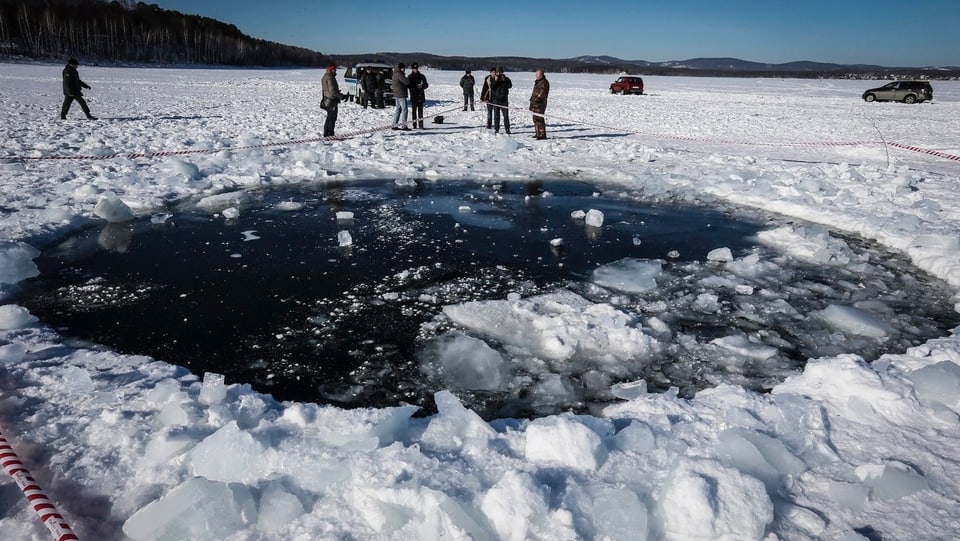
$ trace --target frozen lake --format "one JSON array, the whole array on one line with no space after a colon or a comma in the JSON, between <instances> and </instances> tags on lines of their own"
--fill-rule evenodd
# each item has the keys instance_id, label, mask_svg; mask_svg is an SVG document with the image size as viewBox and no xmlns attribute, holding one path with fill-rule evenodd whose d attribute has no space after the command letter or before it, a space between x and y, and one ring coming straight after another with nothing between
<instances>
[{"instance_id":1,"label":"frozen lake","mask_svg":"<svg viewBox=\"0 0 960 541\"><path fill-rule=\"evenodd\" d=\"M610 76L552 74L546 141L535 141L526 105L534 74L511 72L512 137L483 130L483 112L452 112L420 133L382 131L392 112L342 105L336 131L353 137L320 142L319 70L152 69L80 66L95 121L59 120L61 65L4 64L0 70L0 188L0 429L82 540L477 539L773 540L954 539L960 535L960 463L952 459L960 433L960 335L951 324L960 285L960 158L960 81L934 81L934 101L918 105L862 102L859 95L876 81L645 77L647 96L609 95ZM331 367L263 359L294 343L324 342L338 326L367 330L379 310L375 341L350 345L357 370L322 383L329 399L381 402L426 398L435 405L343 408L314 400L277 400L272 391ZM158 345L175 330L233 352L215 358L228 377L169 361L75 339L69 325L83 326L101 344L125 339L113 326ZM712 226L745 221L748 233L696 246L696 234L662 244L642 232L673 207L686 222L689 208L708 209ZM42 541L51 537L13 479L0 476L0 539ZM423 69L429 81L427 118L460 104L459 73ZM16 300L30 280L52 278L60 272L41 319ZM420 376L414 388L367 398L364 384L405 371ZM605 218L598 237L565 211L602 204ZM101 303L119 313L136 309L178 310L176 317L97 315ZM92 312L62 326L53 323L57 301ZM401 338L415 356L399 369L379 361L399 354ZM511 250L523 225L536 259ZM516 188L539 180L555 194L548 198ZM273 282L243 275L259 266L275 268ZM469 254L489 263L471 269L453 255ZM336 211L354 211L353 224L337 222ZM229 318L254 330L231 335ZM283 281L304 291L280 292ZM287 319L266 316L275 305Z\"/></svg>"}]
</instances>

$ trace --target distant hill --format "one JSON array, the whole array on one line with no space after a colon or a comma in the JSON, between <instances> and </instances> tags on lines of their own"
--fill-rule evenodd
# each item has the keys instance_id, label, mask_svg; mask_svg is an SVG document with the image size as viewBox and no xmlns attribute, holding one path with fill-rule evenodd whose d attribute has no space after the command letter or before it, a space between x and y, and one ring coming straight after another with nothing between
<instances>
[{"instance_id":1,"label":"distant hill","mask_svg":"<svg viewBox=\"0 0 960 541\"><path fill-rule=\"evenodd\" d=\"M833 78L853 78L882 79L894 77L903 78L960 79L960 67L889 67L860 64L851 65L803 61L775 64L760 63L733 58L699 58L677 61L653 62L642 60L625 60L610 56L581 56L565 59L552 59L508 56L486 57L443 56L419 52L410 53L382 52L376 53L345 55L330 55L338 64L349 65L362 61L377 60L391 64L416 62L438 69L462 70L468 69L485 71L493 66L502 66L508 71L532 71L541 67L548 72L671 75L766 77Z\"/></svg>"}]
</instances>

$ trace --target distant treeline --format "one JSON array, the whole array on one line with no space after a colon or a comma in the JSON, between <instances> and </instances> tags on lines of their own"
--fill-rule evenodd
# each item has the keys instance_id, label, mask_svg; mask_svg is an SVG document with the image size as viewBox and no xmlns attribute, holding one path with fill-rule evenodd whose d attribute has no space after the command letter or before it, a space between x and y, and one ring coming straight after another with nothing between
<instances>
[{"instance_id":1,"label":"distant treeline","mask_svg":"<svg viewBox=\"0 0 960 541\"><path fill-rule=\"evenodd\" d=\"M324 66L330 59L318 52L249 37L235 26L205 17L184 14L141 2L96 0L0 0L0 56L64 60L75 56L87 64L97 60L107 62L252 66Z\"/></svg>"},{"instance_id":2,"label":"distant treeline","mask_svg":"<svg viewBox=\"0 0 960 541\"><path fill-rule=\"evenodd\" d=\"M383 52L383 53L348 55L330 55L338 65L352 66L360 62L378 61L393 65L399 62L410 64L416 61L422 66L443 70L472 70L481 74L493 67L502 66L508 72L532 72L540 68L549 73L583 73L682 76L715 77L838 79L901 79L905 78L928 79L958 79L960 71L954 69L934 70L914 68L861 68L837 65L822 69L791 70L782 68L772 69L751 69L671 67L647 63L639 64L625 61L601 63L584 61L580 59L549 59L511 56L507 57L484 57L440 56L427 53L409 53Z\"/></svg>"}]
</instances>

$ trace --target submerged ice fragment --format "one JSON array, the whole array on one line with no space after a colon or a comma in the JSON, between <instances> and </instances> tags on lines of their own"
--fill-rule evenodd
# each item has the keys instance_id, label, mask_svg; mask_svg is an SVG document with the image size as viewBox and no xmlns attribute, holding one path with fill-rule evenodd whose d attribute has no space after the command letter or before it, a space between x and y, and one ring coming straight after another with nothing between
<instances>
[{"instance_id":1,"label":"submerged ice fragment","mask_svg":"<svg viewBox=\"0 0 960 541\"><path fill-rule=\"evenodd\" d=\"M603 266L593 271L591 281L600 286L628 293L637 293L652 290L657 288L656 278L662 274L662 266L660 262L633 258L625 258Z\"/></svg>"}]
</instances>

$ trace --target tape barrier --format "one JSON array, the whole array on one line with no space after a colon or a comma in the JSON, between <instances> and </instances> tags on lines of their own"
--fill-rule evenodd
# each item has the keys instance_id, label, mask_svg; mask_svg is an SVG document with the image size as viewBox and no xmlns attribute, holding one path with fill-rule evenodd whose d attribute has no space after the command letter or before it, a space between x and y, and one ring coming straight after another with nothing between
<instances>
[{"instance_id":1,"label":"tape barrier","mask_svg":"<svg viewBox=\"0 0 960 541\"><path fill-rule=\"evenodd\" d=\"M960 161L960 156L910 145L880 141L822 142L748 142L724 139L695 137L645 132L593 123L577 119L566 118L559 116L536 113L517 107L513 107L494 104L488 104L494 107L524 111L531 115L547 119L559 120L576 124L659 139L725 144L732 144L754 146L779 147L806 147L810 148L827 147L840 147L878 145L887 145L954 161Z\"/></svg>"},{"instance_id":2,"label":"tape barrier","mask_svg":"<svg viewBox=\"0 0 960 541\"><path fill-rule=\"evenodd\" d=\"M6 473L11 476L43 523L56 541L75 541L79 540L57 509L36 482L19 458L11 446L0 431L0 464Z\"/></svg>"},{"instance_id":3,"label":"tape barrier","mask_svg":"<svg viewBox=\"0 0 960 541\"><path fill-rule=\"evenodd\" d=\"M578 119L566 118L561 116L536 113L521 108L480 102L484 105L525 112L546 119L557 120L587 126L658 139L725 144L773 147L803 147L810 148L885 145L949 160L960 162L960 155L955 155L935 150L897 143L880 141L825 142L749 142L712 138L704 138L645 132L593 123ZM0 156L0 160L16 161L73 160L79 161L94 160L107 160L119 158L134 159L147 159L163 157L212 154L224 151L237 151L286 146L346 139L393 129L395 125L391 124L336 135L251 145L210 149L194 149L154 152L120 153L97 155L8 156ZM431 116L462 112L462 105L437 113L431 112ZM413 120L407 120L404 125L412 124Z\"/></svg>"},{"instance_id":4,"label":"tape barrier","mask_svg":"<svg viewBox=\"0 0 960 541\"><path fill-rule=\"evenodd\" d=\"M225 151L238 151L265 148L290 146L301 144L340 140L394 129L394 124L343 133L339 135L299 139L251 145L205 149L192 149L168 151L123 153L118 153L95 155L61 155L39 156L0 156L0 160L19 161L57 161L70 160L77 161L100 160L107 160L119 158L132 159L147 159L163 157L209 154L213 154ZM460 106L437 113L431 112L431 115L442 115L461 110ZM400 123L405 126L411 124L414 120L409 120Z\"/></svg>"},{"instance_id":5,"label":"tape barrier","mask_svg":"<svg viewBox=\"0 0 960 541\"><path fill-rule=\"evenodd\" d=\"M894 147L930 155L954 161L960 161L960 156L950 154L935 150L927 149L909 145L905 145L898 143L888 142L887 144Z\"/></svg>"}]
</instances>

